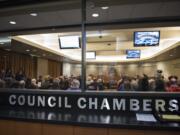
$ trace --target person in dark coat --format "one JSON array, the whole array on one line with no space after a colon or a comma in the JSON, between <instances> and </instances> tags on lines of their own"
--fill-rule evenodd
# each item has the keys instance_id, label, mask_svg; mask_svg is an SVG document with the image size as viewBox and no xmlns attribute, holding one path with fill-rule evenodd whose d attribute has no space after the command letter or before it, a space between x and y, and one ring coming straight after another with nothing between
<instances>
[{"instance_id":1,"label":"person in dark coat","mask_svg":"<svg viewBox=\"0 0 180 135\"><path fill-rule=\"evenodd\" d=\"M155 82L155 91L165 91L165 86L164 77L162 76L160 77L158 77Z\"/></svg>"},{"instance_id":2,"label":"person in dark coat","mask_svg":"<svg viewBox=\"0 0 180 135\"><path fill-rule=\"evenodd\" d=\"M19 81L25 80L26 76L25 78L25 74L21 69L20 71L16 73L15 78L18 82Z\"/></svg>"},{"instance_id":3,"label":"person in dark coat","mask_svg":"<svg viewBox=\"0 0 180 135\"><path fill-rule=\"evenodd\" d=\"M148 77L146 74L143 74L143 77L141 81L141 91L148 91L149 90L149 86Z\"/></svg>"}]
</instances>

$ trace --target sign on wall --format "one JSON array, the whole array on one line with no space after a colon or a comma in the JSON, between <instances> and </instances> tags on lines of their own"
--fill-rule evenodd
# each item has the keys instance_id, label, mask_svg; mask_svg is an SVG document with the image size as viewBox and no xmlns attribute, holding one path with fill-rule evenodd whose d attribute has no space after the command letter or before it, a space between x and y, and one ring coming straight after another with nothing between
<instances>
[{"instance_id":1,"label":"sign on wall","mask_svg":"<svg viewBox=\"0 0 180 135\"><path fill-rule=\"evenodd\" d=\"M43 92L44 91L38 92L32 92L25 93L19 92L12 93L14 92L0 92L0 107L17 107L26 108L49 109L47 110L54 109L60 111L71 110L69 111L98 112L109 112L113 113L128 112L151 112L155 110L159 112L176 113L180 113L180 94L160 93L119 93L121 92L113 93L108 93L86 92L53 92L49 91Z\"/></svg>"}]
</instances>

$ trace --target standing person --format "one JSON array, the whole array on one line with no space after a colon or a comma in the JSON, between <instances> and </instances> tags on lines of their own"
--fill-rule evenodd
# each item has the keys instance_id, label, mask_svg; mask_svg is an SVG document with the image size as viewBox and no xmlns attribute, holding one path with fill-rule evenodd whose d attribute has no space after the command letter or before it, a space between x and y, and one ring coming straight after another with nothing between
<instances>
[{"instance_id":1,"label":"standing person","mask_svg":"<svg viewBox=\"0 0 180 135\"><path fill-rule=\"evenodd\" d=\"M124 80L124 90L126 91L130 91L131 89L131 82L130 84L131 81L129 77L126 77Z\"/></svg>"},{"instance_id":2,"label":"standing person","mask_svg":"<svg viewBox=\"0 0 180 135\"><path fill-rule=\"evenodd\" d=\"M31 89L31 78L27 78L26 80L25 87L27 89Z\"/></svg>"},{"instance_id":3,"label":"standing person","mask_svg":"<svg viewBox=\"0 0 180 135\"><path fill-rule=\"evenodd\" d=\"M57 76L57 78L54 78L53 81L52 89L56 89L56 90L60 89L60 84L59 86L60 82L60 80Z\"/></svg>"},{"instance_id":4,"label":"standing person","mask_svg":"<svg viewBox=\"0 0 180 135\"><path fill-rule=\"evenodd\" d=\"M91 85L91 90L97 90L97 78L95 77L93 77L93 83Z\"/></svg>"},{"instance_id":5,"label":"standing person","mask_svg":"<svg viewBox=\"0 0 180 135\"><path fill-rule=\"evenodd\" d=\"M49 76L49 88L47 89L53 89L53 77L51 76Z\"/></svg>"},{"instance_id":6,"label":"standing person","mask_svg":"<svg viewBox=\"0 0 180 135\"><path fill-rule=\"evenodd\" d=\"M132 92L133 91L137 91L138 89L138 80L134 77L133 77L130 83L131 87Z\"/></svg>"},{"instance_id":7,"label":"standing person","mask_svg":"<svg viewBox=\"0 0 180 135\"><path fill-rule=\"evenodd\" d=\"M80 84L79 88L81 88L82 85L81 84L82 79L81 81L81 75L80 75L76 78L79 80Z\"/></svg>"},{"instance_id":8,"label":"standing person","mask_svg":"<svg viewBox=\"0 0 180 135\"><path fill-rule=\"evenodd\" d=\"M41 88L43 80L43 77L40 75L37 80L38 89L39 88Z\"/></svg>"},{"instance_id":9,"label":"standing person","mask_svg":"<svg viewBox=\"0 0 180 135\"><path fill-rule=\"evenodd\" d=\"M42 83L41 88L44 89L49 89L50 87L50 76L48 75L44 77L46 78L45 79Z\"/></svg>"},{"instance_id":10,"label":"standing person","mask_svg":"<svg viewBox=\"0 0 180 135\"><path fill-rule=\"evenodd\" d=\"M62 76L60 76L59 79L60 80L59 85L60 90L63 90L64 86L64 77Z\"/></svg>"},{"instance_id":11,"label":"standing person","mask_svg":"<svg viewBox=\"0 0 180 135\"><path fill-rule=\"evenodd\" d=\"M1 80L5 80L5 70L3 68L0 72L0 78Z\"/></svg>"},{"instance_id":12,"label":"standing person","mask_svg":"<svg viewBox=\"0 0 180 135\"><path fill-rule=\"evenodd\" d=\"M117 87L117 80L116 80L113 78L111 78L108 83L108 89L116 89Z\"/></svg>"},{"instance_id":13,"label":"standing person","mask_svg":"<svg viewBox=\"0 0 180 135\"><path fill-rule=\"evenodd\" d=\"M156 81L155 77L151 77L149 80L149 90L151 91L155 91L156 87Z\"/></svg>"},{"instance_id":14,"label":"standing person","mask_svg":"<svg viewBox=\"0 0 180 135\"><path fill-rule=\"evenodd\" d=\"M165 87L164 76L161 76L157 78L155 82L155 91L165 91Z\"/></svg>"},{"instance_id":15,"label":"standing person","mask_svg":"<svg viewBox=\"0 0 180 135\"><path fill-rule=\"evenodd\" d=\"M88 76L86 81L87 89L90 90L93 82L93 80L91 76Z\"/></svg>"},{"instance_id":16,"label":"standing person","mask_svg":"<svg viewBox=\"0 0 180 135\"><path fill-rule=\"evenodd\" d=\"M6 82L5 84L4 78L5 80L5 70L2 69L0 73L0 88L5 88Z\"/></svg>"},{"instance_id":17,"label":"standing person","mask_svg":"<svg viewBox=\"0 0 180 135\"><path fill-rule=\"evenodd\" d=\"M97 86L99 91L105 90L104 89L104 82L100 77L97 81Z\"/></svg>"},{"instance_id":18,"label":"standing person","mask_svg":"<svg viewBox=\"0 0 180 135\"><path fill-rule=\"evenodd\" d=\"M63 86L63 90L67 90L69 87L70 86L68 77L66 76L64 76Z\"/></svg>"},{"instance_id":19,"label":"standing person","mask_svg":"<svg viewBox=\"0 0 180 135\"><path fill-rule=\"evenodd\" d=\"M31 81L31 89L37 89L38 87L37 83L35 78L34 77Z\"/></svg>"},{"instance_id":20,"label":"standing person","mask_svg":"<svg viewBox=\"0 0 180 135\"><path fill-rule=\"evenodd\" d=\"M70 89L73 90L79 90L80 86L80 84L79 80L75 77L73 77L70 85Z\"/></svg>"},{"instance_id":21,"label":"standing person","mask_svg":"<svg viewBox=\"0 0 180 135\"><path fill-rule=\"evenodd\" d=\"M120 91L124 91L125 90L124 87L124 77L122 75L120 79L118 82L117 90Z\"/></svg>"},{"instance_id":22,"label":"standing person","mask_svg":"<svg viewBox=\"0 0 180 135\"><path fill-rule=\"evenodd\" d=\"M20 70L16 73L15 78L17 85L20 85L17 87L21 88L24 88L25 87L25 83L26 77L24 72L22 71L24 70Z\"/></svg>"},{"instance_id":23,"label":"standing person","mask_svg":"<svg viewBox=\"0 0 180 135\"><path fill-rule=\"evenodd\" d=\"M169 79L169 83L168 81L166 88L166 91L171 92L180 92L180 86L178 84L178 77L176 76L171 76L167 79Z\"/></svg>"},{"instance_id":24,"label":"standing person","mask_svg":"<svg viewBox=\"0 0 180 135\"><path fill-rule=\"evenodd\" d=\"M96 77L93 77L93 80L89 75L87 82L86 81L87 87L87 89L90 90L97 90L97 81Z\"/></svg>"},{"instance_id":25,"label":"standing person","mask_svg":"<svg viewBox=\"0 0 180 135\"><path fill-rule=\"evenodd\" d=\"M143 77L141 81L141 91L148 91L149 89L149 85L148 76L145 74L143 74Z\"/></svg>"},{"instance_id":26,"label":"standing person","mask_svg":"<svg viewBox=\"0 0 180 135\"><path fill-rule=\"evenodd\" d=\"M13 87L13 82L14 76L11 69L7 69L5 74L5 78L4 79L6 83L6 87L8 88Z\"/></svg>"},{"instance_id":27,"label":"standing person","mask_svg":"<svg viewBox=\"0 0 180 135\"><path fill-rule=\"evenodd\" d=\"M15 78L17 81L21 81L24 80L24 82L26 77L25 74L22 70L20 70L16 73Z\"/></svg>"},{"instance_id":28,"label":"standing person","mask_svg":"<svg viewBox=\"0 0 180 135\"><path fill-rule=\"evenodd\" d=\"M137 74L136 78L138 86L138 87L137 91L141 91L142 89L142 76L138 75Z\"/></svg>"}]
</instances>

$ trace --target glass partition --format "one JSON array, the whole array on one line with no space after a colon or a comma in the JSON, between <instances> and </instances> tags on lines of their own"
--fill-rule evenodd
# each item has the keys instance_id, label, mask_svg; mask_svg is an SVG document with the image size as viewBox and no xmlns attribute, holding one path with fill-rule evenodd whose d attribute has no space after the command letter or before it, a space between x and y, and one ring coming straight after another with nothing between
<instances>
[{"instance_id":1,"label":"glass partition","mask_svg":"<svg viewBox=\"0 0 180 135\"><path fill-rule=\"evenodd\" d=\"M180 26L168 27L162 27L162 25L154 24L149 24L153 22L152 16L161 18L162 16L166 16L165 13L166 12L163 8L159 14L155 14L156 9L158 10L159 6L157 1L147 2L139 2L135 3L127 1L103 0L98 1L88 0L86 6L87 14L87 38L86 61L87 61L86 68L86 82L87 90L94 91L151 91L172 92L176 92L180 91L180 85L179 81L180 73L179 63L180 57L178 53L180 50L179 42L180 44ZM177 15L170 3L166 2L166 7L172 10L171 15L174 13ZM137 20L141 20L143 23L137 23ZM144 24L145 19L150 21Z\"/></svg>"},{"instance_id":2,"label":"glass partition","mask_svg":"<svg viewBox=\"0 0 180 135\"><path fill-rule=\"evenodd\" d=\"M170 24L166 24L166 19L170 17L179 17L179 1L173 1L170 2L165 0L163 4L160 0L144 1L144 2L137 0L136 2L128 1L106 0L84 0L82 5L81 0L76 0L70 1L64 0L62 1L56 1L40 4L31 5L20 8L16 8L0 11L2 15L0 23L0 31L1 33L0 38L0 88L44 89L67 90L75 90L80 91L82 87L83 90L100 91L158 91L169 92L173 91L177 92L180 91L179 83L180 71L179 54L180 48L179 44L180 40L180 29L179 24L175 23ZM161 6L161 11L158 12Z\"/></svg>"},{"instance_id":3,"label":"glass partition","mask_svg":"<svg viewBox=\"0 0 180 135\"><path fill-rule=\"evenodd\" d=\"M11 8L7 11L7 16L3 16L0 23L5 22L1 25L0 30L3 34L0 35L0 86L2 88L35 89L67 90L81 90L81 65L79 66L77 71L73 73L72 68L74 68L73 63L81 63L81 50L82 46L81 42L82 38L81 33L81 0L71 1L67 1L50 2L46 3L46 2L23 7L15 9Z\"/></svg>"}]
</instances>

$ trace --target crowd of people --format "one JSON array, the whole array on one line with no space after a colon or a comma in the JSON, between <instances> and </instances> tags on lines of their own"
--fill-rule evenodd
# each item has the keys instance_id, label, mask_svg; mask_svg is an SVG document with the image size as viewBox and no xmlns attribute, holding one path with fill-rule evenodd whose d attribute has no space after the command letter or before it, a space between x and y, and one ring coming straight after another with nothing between
<instances>
[{"instance_id":1,"label":"crowd of people","mask_svg":"<svg viewBox=\"0 0 180 135\"><path fill-rule=\"evenodd\" d=\"M156 77L148 77L145 73L141 76L137 75L136 77L133 77L122 75L118 78L120 79L109 78L109 80L104 80L102 76L88 75L86 82L86 86L87 90L102 91L107 90L128 91L159 91L176 92L180 92L180 84L177 76L169 76L168 78L164 78L164 77L161 72L159 72ZM80 90L81 88L81 76L75 76L71 75L70 77L66 76L59 76L54 78L49 75L47 75L44 77L40 75L38 78L31 78L27 77L23 71L24 70L20 70L15 75L10 68L6 70L1 70L0 73L0 88L13 88L34 89L46 89L67 90Z\"/></svg>"},{"instance_id":2,"label":"crowd of people","mask_svg":"<svg viewBox=\"0 0 180 135\"><path fill-rule=\"evenodd\" d=\"M61 90L74 89L79 89L81 88L80 81L81 83L80 76L76 77L73 76L69 77L65 76L61 76L54 78L49 75L47 75L44 77L40 75L38 78L31 78L27 77L23 71L24 70L19 70L15 75L10 68L6 70L1 70L0 75L0 88L18 88L35 89L57 89Z\"/></svg>"},{"instance_id":3,"label":"crowd of people","mask_svg":"<svg viewBox=\"0 0 180 135\"><path fill-rule=\"evenodd\" d=\"M125 75L120 77L119 80L111 79L108 81L107 82L103 81L103 79L90 76L88 76L87 83L87 89L90 90L100 90L111 89L115 89L118 91L155 91L180 92L180 84L177 76L169 76L166 80L163 75L160 74L155 77L149 77L145 74L144 74L141 76L137 75L136 77L125 76Z\"/></svg>"}]
</instances>

